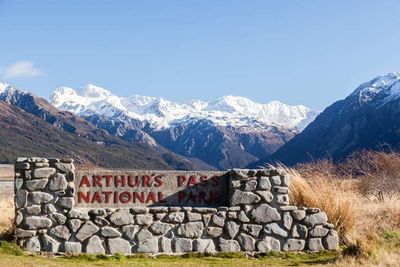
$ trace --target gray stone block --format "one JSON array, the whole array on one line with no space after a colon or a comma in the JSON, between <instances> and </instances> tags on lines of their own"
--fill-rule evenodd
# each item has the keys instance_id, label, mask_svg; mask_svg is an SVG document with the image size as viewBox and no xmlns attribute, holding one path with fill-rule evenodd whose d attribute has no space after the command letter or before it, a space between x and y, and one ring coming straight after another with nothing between
<instances>
[{"instance_id":1,"label":"gray stone block","mask_svg":"<svg viewBox=\"0 0 400 267\"><path fill-rule=\"evenodd\" d=\"M262 230L267 234L269 235L274 234L283 237L287 237L288 235L287 231L286 231L282 228L276 223L269 223L271 224L264 225L264 229Z\"/></svg>"},{"instance_id":2,"label":"gray stone block","mask_svg":"<svg viewBox=\"0 0 400 267\"><path fill-rule=\"evenodd\" d=\"M181 223L183 222L185 217L185 213L183 212L172 212L174 213L170 213L165 216L164 219L165 222L176 223Z\"/></svg>"},{"instance_id":3,"label":"gray stone block","mask_svg":"<svg viewBox=\"0 0 400 267\"><path fill-rule=\"evenodd\" d=\"M35 179L44 178L48 178L56 173L56 169L54 168L44 167L46 168L42 168L36 169L33 171L33 176Z\"/></svg>"},{"instance_id":4,"label":"gray stone block","mask_svg":"<svg viewBox=\"0 0 400 267\"><path fill-rule=\"evenodd\" d=\"M226 212L219 212L215 213L212 217L212 222L213 224L218 226L223 227L225 222L226 216Z\"/></svg>"},{"instance_id":5,"label":"gray stone block","mask_svg":"<svg viewBox=\"0 0 400 267\"><path fill-rule=\"evenodd\" d=\"M207 227L206 230L207 235L208 235L212 237L217 237L221 236L221 235L223 231L223 229L218 227Z\"/></svg>"},{"instance_id":6,"label":"gray stone block","mask_svg":"<svg viewBox=\"0 0 400 267\"><path fill-rule=\"evenodd\" d=\"M246 192L239 190L235 190L230 199L230 206L243 205L249 204L253 204L258 203L261 199L261 197L251 192Z\"/></svg>"},{"instance_id":7,"label":"gray stone block","mask_svg":"<svg viewBox=\"0 0 400 267\"><path fill-rule=\"evenodd\" d=\"M28 238L32 237L36 235L36 231L32 230L23 230L25 229L16 228L15 235L18 238Z\"/></svg>"},{"instance_id":8,"label":"gray stone block","mask_svg":"<svg viewBox=\"0 0 400 267\"><path fill-rule=\"evenodd\" d=\"M241 248L238 242L239 241L233 240L228 240L221 238L219 240L219 247L221 252L237 252L241 250Z\"/></svg>"},{"instance_id":9,"label":"gray stone block","mask_svg":"<svg viewBox=\"0 0 400 267\"><path fill-rule=\"evenodd\" d=\"M139 226L135 225L127 225L122 227L122 232L123 236L130 240L133 240L136 234L139 232L140 228Z\"/></svg>"},{"instance_id":10,"label":"gray stone block","mask_svg":"<svg viewBox=\"0 0 400 267\"><path fill-rule=\"evenodd\" d=\"M65 242L64 245L64 252L67 253L74 254L78 254L82 252L82 247L81 243L77 242Z\"/></svg>"},{"instance_id":11,"label":"gray stone block","mask_svg":"<svg viewBox=\"0 0 400 267\"><path fill-rule=\"evenodd\" d=\"M310 238L307 243L308 249L311 251L323 251L324 249L321 238Z\"/></svg>"},{"instance_id":12,"label":"gray stone block","mask_svg":"<svg viewBox=\"0 0 400 267\"><path fill-rule=\"evenodd\" d=\"M238 215L237 219L241 222L248 223L246 222L250 222L250 220L244 211L240 211L238 214Z\"/></svg>"},{"instance_id":13,"label":"gray stone block","mask_svg":"<svg viewBox=\"0 0 400 267\"><path fill-rule=\"evenodd\" d=\"M226 223L224 227L225 232L230 239L232 239L236 236L239 231L239 225L233 221L230 221Z\"/></svg>"},{"instance_id":14,"label":"gray stone block","mask_svg":"<svg viewBox=\"0 0 400 267\"><path fill-rule=\"evenodd\" d=\"M253 219L256 223L267 223L281 220L281 216L275 208L273 208L267 204L262 204L252 210L251 214Z\"/></svg>"},{"instance_id":15,"label":"gray stone block","mask_svg":"<svg viewBox=\"0 0 400 267\"><path fill-rule=\"evenodd\" d=\"M137 240L140 242L153 238L153 234L149 231L147 229L143 229L139 231L137 235Z\"/></svg>"},{"instance_id":16,"label":"gray stone block","mask_svg":"<svg viewBox=\"0 0 400 267\"><path fill-rule=\"evenodd\" d=\"M59 249L61 243L55 239L51 237L46 234L45 233L42 237L43 246L42 249L44 251L55 253L57 253Z\"/></svg>"},{"instance_id":17,"label":"gray stone block","mask_svg":"<svg viewBox=\"0 0 400 267\"><path fill-rule=\"evenodd\" d=\"M300 221L304 219L306 215L306 212L303 210L295 210L297 211L292 211L291 214L293 218L297 221Z\"/></svg>"},{"instance_id":18,"label":"gray stone block","mask_svg":"<svg viewBox=\"0 0 400 267\"><path fill-rule=\"evenodd\" d=\"M105 252L105 250L102 244L100 237L96 235L90 237L87 243L85 248L85 252L89 254L104 254Z\"/></svg>"},{"instance_id":19,"label":"gray stone block","mask_svg":"<svg viewBox=\"0 0 400 267\"><path fill-rule=\"evenodd\" d=\"M50 179L49 188L51 191L55 191L66 190L68 183L66 179L65 175L58 173L57 173L53 176L54 177Z\"/></svg>"},{"instance_id":20,"label":"gray stone block","mask_svg":"<svg viewBox=\"0 0 400 267\"><path fill-rule=\"evenodd\" d=\"M202 215L198 213L191 212L187 212L187 217L189 222L200 221L202 221Z\"/></svg>"},{"instance_id":21,"label":"gray stone block","mask_svg":"<svg viewBox=\"0 0 400 267\"><path fill-rule=\"evenodd\" d=\"M257 194L258 195L261 197L261 201L265 203L271 203L273 201L274 197L274 195L269 191L255 191Z\"/></svg>"},{"instance_id":22,"label":"gray stone block","mask_svg":"<svg viewBox=\"0 0 400 267\"><path fill-rule=\"evenodd\" d=\"M290 230L293 222L293 219L290 213L291 212L285 212L283 215L283 223L284 227L288 230Z\"/></svg>"},{"instance_id":23,"label":"gray stone block","mask_svg":"<svg viewBox=\"0 0 400 267\"><path fill-rule=\"evenodd\" d=\"M134 219L132 215L129 212L129 210L119 210L111 215L110 218L110 222L115 225L118 226L120 226L132 224L134 223Z\"/></svg>"},{"instance_id":24,"label":"gray stone block","mask_svg":"<svg viewBox=\"0 0 400 267\"><path fill-rule=\"evenodd\" d=\"M162 235L166 233L171 230L174 226L173 224L164 223L159 221L158 221L154 223L149 227L149 229L153 234L158 235Z\"/></svg>"},{"instance_id":25,"label":"gray stone block","mask_svg":"<svg viewBox=\"0 0 400 267\"><path fill-rule=\"evenodd\" d=\"M329 231L330 230L325 228L321 225L318 225L314 227L315 228L310 229L309 233L311 237L324 237Z\"/></svg>"},{"instance_id":26,"label":"gray stone block","mask_svg":"<svg viewBox=\"0 0 400 267\"><path fill-rule=\"evenodd\" d=\"M46 186L48 182L48 179L37 179L35 180L27 180L26 183L26 188L30 191L43 190Z\"/></svg>"},{"instance_id":27,"label":"gray stone block","mask_svg":"<svg viewBox=\"0 0 400 267\"><path fill-rule=\"evenodd\" d=\"M330 230L328 234L323 238L323 244L325 249L328 250L337 250L339 245L339 238L337 232L334 230Z\"/></svg>"},{"instance_id":28,"label":"gray stone block","mask_svg":"<svg viewBox=\"0 0 400 267\"><path fill-rule=\"evenodd\" d=\"M283 247L283 250L286 251L300 251L304 249L305 245L305 240L295 239L287 239Z\"/></svg>"},{"instance_id":29,"label":"gray stone block","mask_svg":"<svg viewBox=\"0 0 400 267\"><path fill-rule=\"evenodd\" d=\"M262 226L261 225L251 224L242 224L242 231L243 231L248 234L255 238L257 238L262 228Z\"/></svg>"},{"instance_id":30,"label":"gray stone block","mask_svg":"<svg viewBox=\"0 0 400 267\"><path fill-rule=\"evenodd\" d=\"M68 220L67 224L72 233L78 232L77 231L80 227L82 225L82 221L79 219L71 219L69 220Z\"/></svg>"},{"instance_id":31,"label":"gray stone block","mask_svg":"<svg viewBox=\"0 0 400 267\"><path fill-rule=\"evenodd\" d=\"M40 241L38 236L35 236L28 239L27 240L24 244L25 251L26 250L30 252L39 252L41 250L41 246Z\"/></svg>"},{"instance_id":32,"label":"gray stone block","mask_svg":"<svg viewBox=\"0 0 400 267\"><path fill-rule=\"evenodd\" d=\"M26 207L27 201L27 191L25 190L18 190L15 195L15 207L16 209L20 209Z\"/></svg>"},{"instance_id":33,"label":"gray stone block","mask_svg":"<svg viewBox=\"0 0 400 267\"><path fill-rule=\"evenodd\" d=\"M101 235L104 237L113 238L117 238L122 236L122 234L116 229L112 227L106 226L101 229Z\"/></svg>"},{"instance_id":34,"label":"gray stone block","mask_svg":"<svg viewBox=\"0 0 400 267\"><path fill-rule=\"evenodd\" d=\"M49 219L45 217L34 216L30 216L25 218L25 224L27 229L29 230L33 230L50 228L52 225L52 221Z\"/></svg>"},{"instance_id":35,"label":"gray stone block","mask_svg":"<svg viewBox=\"0 0 400 267\"><path fill-rule=\"evenodd\" d=\"M33 206L29 206L25 208L26 213L29 215L40 215L41 213L41 206L39 205L31 205Z\"/></svg>"},{"instance_id":36,"label":"gray stone block","mask_svg":"<svg viewBox=\"0 0 400 267\"><path fill-rule=\"evenodd\" d=\"M172 240L173 248L175 253L180 253L191 252L193 249L192 239L186 238L175 238Z\"/></svg>"},{"instance_id":37,"label":"gray stone block","mask_svg":"<svg viewBox=\"0 0 400 267\"><path fill-rule=\"evenodd\" d=\"M176 232L178 236L190 238L196 238L200 237L203 231L204 227L202 222L187 222L189 223L181 224L177 227L177 228Z\"/></svg>"},{"instance_id":38,"label":"gray stone block","mask_svg":"<svg viewBox=\"0 0 400 267\"><path fill-rule=\"evenodd\" d=\"M71 235L69 229L65 226L59 225L49 230L49 234L63 240L67 240L69 239Z\"/></svg>"},{"instance_id":39,"label":"gray stone block","mask_svg":"<svg viewBox=\"0 0 400 267\"><path fill-rule=\"evenodd\" d=\"M45 192L30 192L28 195L29 200L35 204L45 204L50 202L54 198L53 195L50 194Z\"/></svg>"},{"instance_id":40,"label":"gray stone block","mask_svg":"<svg viewBox=\"0 0 400 267\"><path fill-rule=\"evenodd\" d=\"M153 221L153 216L148 214L140 214L135 216L135 220L136 224L141 225L150 225Z\"/></svg>"},{"instance_id":41,"label":"gray stone block","mask_svg":"<svg viewBox=\"0 0 400 267\"><path fill-rule=\"evenodd\" d=\"M159 242L158 238L152 237L154 238L147 239L142 241L138 243L137 252L146 253L157 253L159 250L158 244Z\"/></svg>"},{"instance_id":42,"label":"gray stone block","mask_svg":"<svg viewBox=\"0 0 400 267\"><path fill-rule=\"evenodd\" d=\"M255 239L249 235L242 233L240 233L237 237L237 239L241 247L244 251L254 251L255 249Z\"/></svg>"},{"instance_id":43,"label":"gray stone block","mask_svg":"<svg viewBox=\"0 0 400 267\"><path fill-rule=\"evenodd\" d=\"M73 197L60 197L56 203L60 208L69 210L73 208L75 204L75 201Z\"/></svg>"},{"instance_id":44,"label":"gray stone block","mask_svg":"<svg viewBox=\"0 0 400 267\"><path fill-rule=\"evenodd\" d=\"M268 236L267 236L263 239L257 242L257 250L260 251L264 252L273 251L280 251L281 249L280 242L278 239Z\"/></svg>"},{"instance_id":45,"label":"gray stone block","mask_svg":"<svg viewBox=\"0 0 400 267\"><path fill-rule=\"evenodd\" d=\"M73 172L74 170L75 169L73 164L69 163L55 163L54 165L60 172L65 173Z\"/></svg>"},{"instance_id":46,"label":"gray stone block","mask_svg":"<svg viewBox=\"0 0 400 267\"><path fill-rule=\"evenodd\" d=\"M84 223L75 236L79 241L83 241L90 237L99 231L99 227L94 224L93 222L89 221L88 221Z\"/></svg>"},{"instance_id":47,"label":"gray stone block","mask_svg":"<svg viewBox=\"0 0 400 267\"><path fill-rule=\"evenodd\" d=\"M258 189L263 190L270 190L271 188L271 183L269 179L269 177L260 177L258 181Z\"/></svg>"},{"instance_id":48,"label":"gray stone block","mask_svg":"<svg viewBox=\"0 0 400 267\"><path fill-rule=\"evenodd\" d=\"M213 254L217 252L216 251L215 245L212 239L196 239L193 243L193 245L194 251L202 253L209 253Z\"/></svg>"},{"instance_id":49,"label":"gray stone block","mask_svg":"<svg viewBox=\"0 0 400 267\"><path fill-rule=\"evenodd\" d=\"M304 222L307 226L312 227L313 227L318 224L322 224L327 222L327 217L325 213L323 212L317 212L319 213L310 214L305 217Z\"/></svg>"},{"instance_id":50,"label":"gray stone block","mask_svg":"<svg viewBox=\"0 0 400 267\"><path fill-rule=\"evenodd\" d=\"M306 238L308 234L308 230L306 226L299 224L297 224L293 227L292 232L292 237L295 238L305 239Z\"/></svg>"},{"instance_id":51,"label":"gray stone block","mask_svg":"<svg viewBox=\"0 0 400 267\"><path fill-rule=\"evenodd\" d=\"M131 253L131 246L129 242L121 238L108 238L106 241L108 253L112 254L119 253L126 255Z\"/></svg>"},{"instance_id":52,"label":"gray stone block","mask_svg":"<svg viewBox=\"0 0 400 267\"><path fill-rule=\"evenodd\" d=\"M165 237L161 237L160 240L160 247L159 245L160 249L160 252L168 253L172 253L172 243L171 239Z\"/></svg>"}]
</instances>

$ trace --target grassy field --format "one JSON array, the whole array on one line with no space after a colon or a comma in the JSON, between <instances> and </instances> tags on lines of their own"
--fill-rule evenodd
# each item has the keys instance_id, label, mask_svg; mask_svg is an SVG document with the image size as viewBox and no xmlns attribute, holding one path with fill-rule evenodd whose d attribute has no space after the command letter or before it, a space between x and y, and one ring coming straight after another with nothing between
<instances>
[{"instance_id":1,"label":"grassy field","mask_svg":"<svg viewBox=\"0 0 400 267\"><path fill-rule=\"evenodd\" d=\"M330 222L334 224L339 233L341 246L340 250L335 252L307 253L270 253L257 255L243 254L221 254L217 256L194 254L179 256L163 256L153 257L142 255L137 255L130 257L115 255L110 257L89 255L73 256L69 255L59 256L29 254L22 251L12 243L12 220L14 215L13 208L12 194L0 193L0 206L2 212L0 218L0 240L4 240L0 245L0 266L197 266L304 266L308 265L317 266L400 266L400 154L391 153L364 152L353 156L341 164L334 164L329 161L321 161L290 168L280 166L292 175L290 190L290 200L293 205L312 207L318 207L327 213Z\"/></svg>"}]
</instances>

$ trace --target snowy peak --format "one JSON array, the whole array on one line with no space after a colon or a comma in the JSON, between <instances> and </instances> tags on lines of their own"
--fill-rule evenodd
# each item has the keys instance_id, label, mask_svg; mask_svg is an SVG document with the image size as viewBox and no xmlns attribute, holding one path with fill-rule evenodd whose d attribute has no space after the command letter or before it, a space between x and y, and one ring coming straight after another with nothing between
<instances>
[{"instance_id":1,"label":"snowy peak","mask_svg":"<svg viewBox=\"0 0 400 267\"><path fill-rule=\"evenodd\" d=\"M231 95L222 97L214 101L208 102L197 100L193 100L186 103L176 103L166 99L147 96L134 95L129 97L119 97L112 94L109 90L93 85L86 85L83 90L79 91L66 87L61 87L55 90L49 101L59 109L69 111L83 116L87 115L96 114L107 116L111 118L118 116L122 113L127 117L137 119L143 122L149 123L153 128L167 128L174 124L189 120L207 119L219 125L236 127L249 126L256 126L263 127L266 125L276 125L301 130L310 122L315 118L318 113L304 106L290 106L277 101L273 101L266 104L261 104L244 97Z\"/></svg>"},{"instance_id":2,"label":"snowy peak","mask_svg":"<svg viewBox=\"0 0 400 267\"><path fill-rule=\"evenodd\" d=\"M0 93L1 93L6 90L6 88L10 86L9 84L4 83L0 83Z\"/></svg>"},{"instance_id":3,"label":"snowy peak","mask_svg":"<svg viewBox=\"0 0 400 267\"><path fill-rule=\"evenodd\" d=\"M378 76L370 81L362 84L351 94L351 97L357 97L360 104L368 103L374 100L378 99L384 103L392 99L400 97L400 73L396 72L392 72L385 75Z\"/></svg>"},{"instance_id":4,"label":"snowy peak","mask_svg":"<svg viewBox=\"0 0 400 267\"><path fill-rule=\"evenodd\" d=\"M85 86L83 90L83 96L87 97L98 98L104 98L112 95L110 91L100 87L96 86L92 84L89 84Z\"/></svg>"}]
</instances>

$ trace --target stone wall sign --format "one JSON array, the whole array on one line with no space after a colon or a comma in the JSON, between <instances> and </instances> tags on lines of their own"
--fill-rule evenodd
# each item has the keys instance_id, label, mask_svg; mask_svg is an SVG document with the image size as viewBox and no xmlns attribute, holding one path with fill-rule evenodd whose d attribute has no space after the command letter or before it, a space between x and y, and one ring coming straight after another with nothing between
<instances>
[{"instance_id":1,"label":"stone wall sign","mask_svg":"<svg viewBox=\"0 0 400 267\"><path fill-rule=\"evenodd\" d=\"M75 187L76 191L75 198L76 207L124 207L147 206L187 206L210 207L227 206L227 188L229 175L223 172L177 172L171 171L167 172L163 171L120 171L98 172L84 172L76 171Z\"/></svg>"},{"instance_id":2,"label":"stone wall sign","mask_svg":"<svg viewBox=\"0 0 400 267\"><path fill-rule=\"evenodd\" d=\"M227 172L130 171L92 172L75 171L73 160L67 160L40 158L18 158L15 164L15 224L17 243L26 250L32 252L110 254L153 253L178 254L192 252L210 253L248 251L255 252L278 251L311 251L334 250L338 248L338 234L324 212L317 208L296 207L289 204L289 176L273 168L254 170L235 169Z\"/></svg>"}]
</instances>

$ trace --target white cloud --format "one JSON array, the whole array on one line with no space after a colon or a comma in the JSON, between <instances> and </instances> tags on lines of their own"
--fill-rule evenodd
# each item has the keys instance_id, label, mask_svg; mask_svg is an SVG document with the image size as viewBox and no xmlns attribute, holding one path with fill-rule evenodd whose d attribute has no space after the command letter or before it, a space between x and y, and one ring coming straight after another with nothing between
<instances>
[{"instance_id":1,"label":"white cloud","mask_svg":"<svg viewBox=\"0 0 400 267\"><path fill-rule=\"evenodd\" d=\"M33 62L29 61L19 61L17 62L16 62L10 66L4 68L3 71L4 75L4 79L17 78L32 77L36 77L42 75L42 74L41 70L36 67L35 66Z\"/></svg>"}]
</instances>

